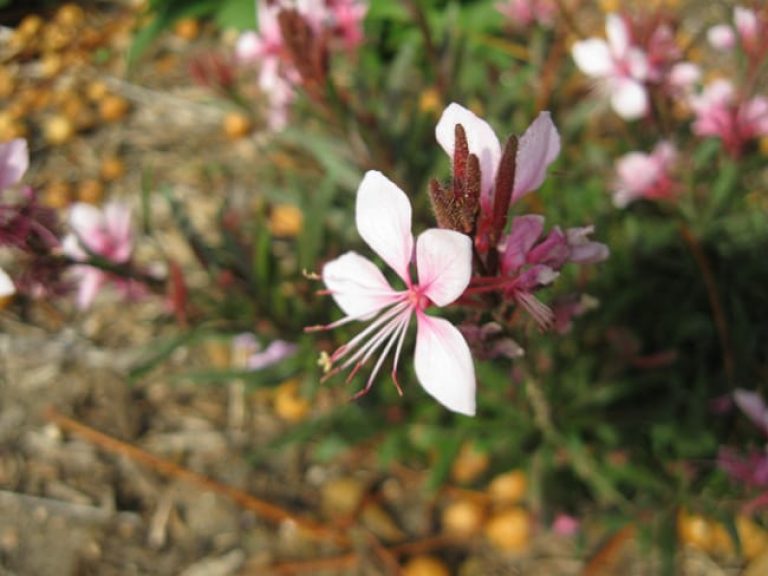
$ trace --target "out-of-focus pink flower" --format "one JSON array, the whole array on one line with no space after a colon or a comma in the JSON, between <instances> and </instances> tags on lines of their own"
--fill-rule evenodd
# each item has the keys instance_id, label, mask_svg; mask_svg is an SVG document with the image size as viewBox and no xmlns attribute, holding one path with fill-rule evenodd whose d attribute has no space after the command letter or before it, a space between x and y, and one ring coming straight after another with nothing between
<instances>
[{"instance_id":1,"label":"out-of-focus pink flower","mask_svg":"<svg viewBox=\"0 0 768 576\"><path fill-rule=\"evenodd\" d=\"M760 21L757 14L752 10L737 5L734 9L734 24L746 51L750 52L752 47L757 46L760 41L759 37L761 30Z\"/></svg>"},{"instance_id":2,"label":"out-of-focus pink flower","mask_svg":"<svg viewBox=\"0 0 768 576\"><path fill-rule=\"evenodd\" d=\"M481 174L480 214L477 227L476 246L481 254L487 251L495 214L499 208L494 206L500 196L507 194L507 204L499 209L506 215L508 207L543 184L547 168L558 156L560 149L560 138L548 112L541 112L519 140L515 160L516 167L511 191L496 190L497 173L502 155L500 142L489 124L461 105L452 102L444 111L436 127L436 139L450 157L454 157L456 125L461 125L466 135L469 152L478 157Z\"/></svg>"},{"instance_id":3,"label":"out-of-focus pink flower","mask_svg":"<svg viewBox=\"0 0 768 576\"><path fill-rule=\"evenodd\" d=\"M505 335L502 326L495 322L490 322L480 325L467 323L459 325L459 329L469 345L475 358L482 360L491 360L499 358L517 359L523 356L525 352L519 344Z\"/></svg>"},{"instance_id":4,"label":"out-of-focus pink flower","mask_svg":"<svg viewBox=\"0 0 768 576\"><path fill-rule=\"evenodd\" d=\"M569 537L576 535L579 531L581 527L581 521L577 518L571 515L563 513L559 513L555 518L552 524L552 531L557 535Z\"/></svg>"},{"instance_id":5,"label":"out-of-focus pink flower","mask_svg":"<svg viewBox=\"0 0 768 576\"><path fill-rule=\"evenodd\" d=\"M746 456L739 454L735 451L725 447L721 447L718 452L717 462L719 467L725 471L731 478L752 487L763 487L768 486L768 452L752 450Z\"/></svg>"},{"instance_id":6,"label":"out-of-focus pink flower","mask_svg":"<svg viewBox=\"0 0 768 576\"><path fill-rule=\"evenodd\" d=\"M676 148L669 142L663 141L658 143L651 154L647 154L640 152L633 152L626 154L616 161L616 180L614 186L613 202L616 207L623 208L633 201L643 198L657 200L670 198L675 192L674 182L670 173L677 157Z\"/></svg>"},{"instance_id":7,"label":"out-of-focus pink flower","mask_svg":"<svg viewBox=\"0 0 768 576\"><path fill-rule=\"evenodd\" d=\"M0 191L16 184L20 181L28 168L29 163L28 148L26 140L22 139L15 139L8 142L0 143Z\"/></svg>"},{"instance_id":8,"label":"out-of-focus pink flower","mask_svg":"<svg viewBox=\"0 0 768 576\"><path fill-rule=\"evenodd\" d=\"M13 281L7 273L0 267L0 298L6 298L13 295L16 291L15 285Z\"/></svg>"},{"instance_id":9,"label":"out-of-focus pink flower","mask_svg":"<svg viewBox=\"0 0 768 576\"><path fill-rule=\"evenodd\" d=\"M749 56L752 61L757 64L768 50L768 39L766 35L768 31L768 18L765 14L740 6L735 6L733 14L733 26L726 24L719 24L710 28L707 33L708 42L717 50L732 50L738 43L745 54Z\"/></svg>"},{"instance_id":10,"label":"out-of-focus pink flower","mask_svg":"<svg viewBox=\"0 0 768 576\"><path fill-rule=\"evenodd\" d=\"M751 486L761 487L768 486L768 445L763 451L751 450L745 457L726 447L721 447L718 454L718 465L734 479ZM768 437L768 408L763 399L758 393L738 388L733 395L733 401L741 410L759 429L764 436Z\"/></svg>"},{"instance_id":11,"label":"out-of-focus pink flower","mask_svg":"<svg viewBox=\"0 0 768 576\"><path fill-rule=\"evenodd\" d=\"M648 59L645 52L632 44L630 28L624 18L614 13L606 15L606 33L607 41L599 38L591 38L575 43L572 48L572 56L579 69L587 75L600 81L609 95L612 108L622 117L629 120L640 118L646 114L649 106L649 99L645 84L650 72Z\"/></svg>"},{"instance_id":12,"label":"out-of-focus pink flower","mask_svg":"<svg viewBox=\"0 0 768 576\"><path fill-rule=\"evenodd\" d=\"M508 0L505 2L500 2L495 5L498 11L506 17L512 24L521 28L526 28L535 23L546 27L551 26L557 13L558 8L553 0Z\"/></svg>"},{"instance_id":13,"label":"out-of-focus pink flower","mask_svg":"<svg viewBox=\"0 0 768 576\"><path fill-rule=\"evenodd\" d=\"M331 355L329 369L336 362L343 361L341 365L330 370L329 375L351 367L350 378L383 347L364 389L357 396L364 394L370 387L387 356L394 347L392 377L399 391L396 372L404 339L412 316L416 315L417 329L415 356L415 372L422 387L439 402L452 411L468 415L475 414L475 374L469 347L458 329L446 320L425 313L430 306L444 307L460 297L470 282L472 251L470 238L453 230L430 229L422 233L415 242L411 232L411 205L405 193L379 172L368 171L358 189L356 204L356 224L362 238L397 274L406 286L403 290L394 290L374 263L354 252L348 252L323 266L322 278L330 294L345 314L343 318L326 326L309 329L330 329L353 321L370 320L369 326ZM418 281L412 280L410 268L414 255Z\"/></svg>"},{"instance_id":14,"label":"out-of-focus pink flower","mask_svg":"<svg viewBox=\"0 0 768 576\"><path fill-rule=\"evenodd\" d=\"M721 139L727 151L734 156L739 156L745 143L752 139L768 135L768 97L759 95L747 100L739 98L733 86L728 80L718 79L707 85L701 93L690 97L690 104L696 116L692 129L694 133L700 136L713 136Z\"/></svg>"},{"instance_id":15,"label":"out-of-focus pink flower","mask_svg":"<svg viewBox=\"0 0 768 576\"><path fill-rule=\"evenodd\" d=\"M337 36L341 38L347 50L352 51L360 45L364 39L364 33L362 24L369 7L364 3L357 0L332 0L329 4L331 26Z\"/></svg>"},{"instance_id":16,"label":"out-of-focus pink flower","mask_svg":"<svg viewBox=\"0 0 768 576\"><path fill-rule=\"evenodd\" d=\"M113 202L106 205L103 210L89 204L77 203L71 207L69 217L71 232L62 243L63 252L72 259L78 261L87 261L90 257L95 256L113 264L126 264L132 255L133 243L130 209L125 205ZM131 291L130 281L115 276L105 271L90 265L77 265L72 267L79 282L78 305L81 309L88 308L103 285L112 278L125 290Z\"/></svg>"},{"instance_id":17,"label":"out-of-focus pink flower","mask_svg":"<svg viewBox=\"0 0 768 576\"><path fill-rule=\"evenodd\" d=\"M257 15L258 31L247 31L242 33L238 39L235 49L235 56L240 63L254 63L262 65L269 60L279 60L284 49L283 39L277 17L280 9L280 3L276 2L271 5L265 0L259 0L257 4Z\"/></svg>"},{"instance_id":18,"label":"out-of-focus pink flower","mask_svg":"<svg viewBox=\"0 0 768 576\"><path fill-rule=\"evenodd\" d=\"M245 368L252 371L261 370L277 363L293 355L297 349L297 345L281 340L274 340L264 350L253 334L249 333L244 333L236 336L232 339L232 354L233 362L236 366Z\"/></svg>"},{"instance_id":19,"label":"out-of-focus pink flower","mask_svg":"<svg viewBox=\"0 0 768 576\"><path fill-rule=\"evenodd\" d=\"M707 32L707 39L710 45L714 48L721 51L734 49L733 48L736 44L736 35L733 28L726 24L719 24L709 28Z\"/></svg>"}]
</instances>

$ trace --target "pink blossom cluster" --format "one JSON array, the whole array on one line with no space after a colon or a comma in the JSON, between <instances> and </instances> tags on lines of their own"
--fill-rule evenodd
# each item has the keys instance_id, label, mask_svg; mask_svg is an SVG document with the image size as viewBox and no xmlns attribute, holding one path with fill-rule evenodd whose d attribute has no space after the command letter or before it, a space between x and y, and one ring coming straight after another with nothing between
<instances>
[{"instance_id":1,"label":"pink blossom cluster","mask_svg":"<svg viewBox=\"0 0 768 576\"><path fill-rule=\"evenodd\" d=\"M692 130L697 136L713 136L721 139L726 150L734 157L739 156L749 141L768 135L768 97L761 95L746 98L740 94L731 82L725 79L717 79L706 85L701 93L691 96L690 105L695 114Z\"/></svg>"},{"instance_id":2,"label":"pink blossom cluster","mask_svg":"<svg viewBox=\"0 0 768 576\"><path fill-rule=\"evenodd\" d=\"M738 45L745 54L755 63L759 63L768 51L768 17L764 11L757 11L741 6L734 6L732 24L719 24L712 27L707 31L707 39L712 46L719 50L732 50Z\"/></svg>"},{"instance_id":3,"label":"pink blossom cluster","mask_svg":"<svg viewBox=\"0 0 768 576\"><path fill-rule=\"evenodd\" d=\"M588 76L596 80L600 89L608 96L612 109L624 119L633 120L646 116L650 109L650 89L659 88L673 95L687 92L699 78L700 72L697 66L682 59L681 52L675 41L673 29L670 24L661 20L648 25L631 19L627 16L611 12L606 18L606 39L593 37L575 43L572 48L572 56L578 68Z\"/></svg>"},{"instance_id":4,"label":"pink blossom cluster","mask_svg":"<svg viewBox=\"0 0 768 576\"><path fill-rule=\"evenodd\" d=\"M631 202L641 199L658 200L671 199L675 194L677 186L672 176L672 172L677 156L677 151L673 144L667 141L663 141L657 144L651 154L634 151L624 155L616 161L616 179L614 185L613 203L617 208L624 208Z\"/></svg>"},{"instance_id":5,"label":"pink blossom cluster","mask_svg":"<svg viewBox=\"0 0 768 576\"><path fill-rule=\"evenodd\" d=\"M513 26L524 29L536 24L545 27L550 27L553 23L558 10L556 3L552 0L507 0L504 2L497 2L496 8Z\"/></svg>"},{"instance_id":6,"label":"pink blossom cluster","mask_svg":"<svg viewBox=\"0 0 768 576\"><path fill-rule=\"evenodd\" d=\"M235 52L236 60L242 65L252 65L258 68L258 86L268 103L268 126L273 130L280 130L286 126L289 107L295 97L295 90L302 79L290 57L279 21L280 11L287 9L295 9L317 36L338 38L348 51L352 51L364 41L362 22L367 11L367 5L361 0L298 0L291 2L284 0L257 0L257 12L258 30L245 32L239 37Z\"/></svg>"},{"instance_id":7,"label":"pink blossom cluster","mask_svg":"<svg viewBox=\"0 0 768 576\"><path fill-rule=\"evenodd\" d=\"M433 182L430 191L438 226L413 237L410 199L397 185L378 171L367 172L356 194L356 228L365 242L396 274L403 288L394 288L373 262L355 252L348 252L324 265L321 279L345 316L329 325L312 327L308 330L332 329L355 321L370 321L369 325L331 355L326 364L328 376L349 368L349 380L370 360L379 355L360 395L368 391L390 352L394 354L392 377L399 392L397 369L411 318L416 317L417 330L414 363L417 378L425 391L450 410L467 415L475 414L475 372L469 345L494 337L496 353L513 357L523 352L491 323L475 329L463 325L461 331L429 310L472 301L488 309L494 305L482 299L491 292L501 295L505 306L520 304L543 328L553 325L554 313L533 294L553 281L564 264L597 262L609 256L607 246L588 239L593 228L553 229L545 235L543 216L524 215L514 218L507 233L507 215L512 204L542 184L547 168L560 152L559 135L547 112L541 114L520 139L510 138L504 150L489 124L455 102L444 111L436 129L436 139L453 160L453 180L450 187Z\"/></svg>"}]
</instances>

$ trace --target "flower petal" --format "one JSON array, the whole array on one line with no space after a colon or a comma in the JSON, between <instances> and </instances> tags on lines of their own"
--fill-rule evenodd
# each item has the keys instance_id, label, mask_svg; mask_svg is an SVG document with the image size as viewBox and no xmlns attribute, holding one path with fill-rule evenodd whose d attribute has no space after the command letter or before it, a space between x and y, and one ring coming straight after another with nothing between
<instances>
[{"instance_id":1,"label":"flower petal","mask_svg":"<svg viewBox=\"0 0 768 576\"><path fill-rule=\"evenodd\" d=\"M69 222L71 229L87 243L88 236L96 230L100 229L103 225L102 213L98 208L90 204L79 202L71 206L69 214Z\"/></svg>"},{"instance_id":2,"label":"flower petal","mask_svg":"<svg viewBox=\"0 0 768 576\"><path fill-rule=\"evenodd\" d=\"M504 240L502 261L501 263L504 274L511 274L520 268L526 261L527 255L543 232L544 224L544 217L540 215L523 215L513 219L509 233Z\"/></svg>"},{"instance_id":3,"label":"flower petal","mask_svg":"<svg viewBox=\"0 0 768 576\"><path fill-rule=\"evenodd\" d=\"M768 434L768 410L761 396L755 392L750 391L743 389L737 389L734 393L734 400L737 406L752 420L754 424L760 428L763 433Z\"/></svg>"},{"instance_id":4,"label":"flower petal","mask_svg":"<svg viewBox=\"0 0 768 576\"><path fill-rule=\"evenodd\" d=\"M476 386L473 362L468 345L458 329L445 319L434 317L419 313L417 317L418 326L415 353L415 369L419 382L426 391L440 403L450 410L471 416L475 415L475 392Z\"/></svg>"},{"instance_id":5,"label":"flower petal","mask_svg":"<svg viewBox=\"0 0 768 576\"><path fill-rule=\"evenodd\" d=\"M13 295L16 291L15 285L9 275L0 267L0 298L5 298Z\"/></svg>"},{"instance_id":6,"label":"flower petal","mask_svg":"<svg viewBox=\"0 0 768 576\"><path fill-rule=\"evenodd\" d=\"M131 211L127 205L116 202L110 202L104 208L104 219L107 233L113 241L114 245L109 256L114 262L123 262L129 260L132 250Z\"/></svg>"},{"instance_id":7,"label":"flower petal","mask_svg":"<svg viewBox=\"0 0 768 576\"><path fill-rule=\"evenodd\" d=\"M368 171L357 191L356 212L356 220L358 231L363 239L403 280L407 285L411 284L409 268L413 253L413 237L411 233L411 205L405 193L396 185L378 171Z\"/></svg>"},{"instance_id":8,"label":"flower petal","mask_svg":"<svg viewBox=\"0 0 768 576\"><path fill-rule=\"evenodd\" d=\"M634 80L624 78L613 81L611 85L611 104L615 112L625 119L630 120L641 118L646 112L648 107L648 96L645 87L640 83Z\"/></svg>"},{"instance_id":9,"label":"flower petal","mask_svg":"<svg viewBox=\"0 0 768 576\"><path fill-rule=\"evenodd\" d=\"M26 140L22 139L15 139L8 142L0 144L0 191L19 182L26 171L29 164L28 148Z\"/></svg>"},{"instance_id":10,"label":"flower petal","mask_svg":"<svg viewBox=\"0 0 768 576\"><path fill-rule=\"evenodd\" d=\"M101 270L88 266L79 266L80 281L77 298L78 309L83 310L89 308L104 283L104 274Z\"/></svg>"},{"instance_id":11,"label":"flower petal","mask_svg":"<svg viewBox=\"0 0 768 576\"><path fill-rule=\"evenodd\" d=\"M469 110L456 103L451 103L444 111L436 127L436 140L452 159L454 152L455 127L458 123L463 127L466 134L469 152L475 154L478 158L481 171L481 189L484 196L490 193L496 177L496 173L501 157L501 145L495 133L489 124Z\"/></svg>"},{"instance_id":12,"label":"flower petal","mask_svg":"<svg viewBox=\"0 0 768 576\"><path fill-rule=\"evenodd\" d=\"M555 160L560 151L560 136L552 120L549 112L541 112L520 139L516 160L516 167L512 203L527 193L536 189L543 183L547 167Z\"/></svg>"},{"instance_id":13,"label":"flower petal","mask_svg":"<svg viewBox=\"0 0 768 576\"><path fill-rule=\"evenodd\" d=\"M595 38L589 38L589 39L577 42L572 46L571 53L574 60L578 68L585 74L591 77L600 78L608 76L613 72L614 66L610 51L607 43L601 39Z\"/></svg>"},{"instance_id":14,"label":"flower petal","mask_svg":"<svg viewBox=\"0 0 768 576\"><path fill-rule=\"evenodd\" d=\"M438 306L444 306L454 301L464 292L470 281L472 264L472 242L469 237L461 233L450 230L436 229L431 229L424 232L417 239L416 256L419 284L428 298Z\"/></svg>"},{"instance_id":15,"label":"flower petal","mask_svg":"<svg viewBox=\"0 0 768 576\"><path fill-rule=\"evenodd\" d=\"M377 311L391 303L397 298L397 292L393 290L379 269L369 260L354 252L348 252L324 265L322 272L322 278L332 297L346 315L362 320L372 317Z\"/></svg>"},{"instance_id":16,"label":"flower petal","mask_svg":"<svg viewBox=\"0 0 768 576\"><path fill-rule=\"evenodd\" d=\"M623 17L615 13L609 13L606 18L606 34L609 46L614 56L620 58L625 55L630 45L629 29Z\"/></svg>"}]
</instances>

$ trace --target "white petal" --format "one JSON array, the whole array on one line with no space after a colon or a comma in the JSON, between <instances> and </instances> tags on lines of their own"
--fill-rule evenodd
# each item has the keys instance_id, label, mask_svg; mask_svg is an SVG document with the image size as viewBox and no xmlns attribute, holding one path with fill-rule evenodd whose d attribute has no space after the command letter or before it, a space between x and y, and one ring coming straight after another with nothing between
<instances>
[{"instance_id":1,"label":"white petal","mask_svg":"<svg viewBox=\"0 0 768 576\"><path fill-rule=\"evenodd\" d=\"M458 330L446 320L421 313L417 316L418 326L415 353L415 371L421 386L435 399L450 410L471 416L475 415L475 391L476 387L474 367L469 348L464 338Z\"/></svg>"},{"instance_id":2,"label":"white petal","mask_svg":"<svg viewBox=\"0 0 768 576\"><path fill-rule=\"evenodd\" d=\"M621 79L611 83L611 103L614 110L623 118L629 120L637 119L641 117L646 113L648 106L648 95L643 85L633 80L627 79Z\"/></svg>"},{"instance_id":3,"label":"white petal","mask_svg":"<svg viewBox=\"0 0 768 576\"><path fill-rule=\"evenodd\" d=\"M574 43L571 50L572 56L578 68L585 74L589 76L599 78L609 76L614 71L614 66L611 54L608 46L606 42L597 38L591 38L586 40Z\"/></svg>"},{"instance_id":4,"label":"white petal","mask_svg":"<svg viewBox=\"0 0 768 576\"><path fill-rule=\"evenodd\" d=\"M391 287L381 272L370 260L353 252L349 252L325 264L322 271L322 279L336 302L346 315L363 320L371 317L379 310L393 301L397 294Z\"/></svg>"},{"instance_id":5,"label":"white petal","mask_svg":"<svg viewBox=\"0 0 768 576\"><path fill-rule=\"evenodd\" d=\"M0 298L4 298L8 297L12 295L16 292L15 286L12 280L8 274L0 267Z\"/></svg>"},{"instance_id":6,"label":"white petal","mask_svg":"<svg viewBox=\"0 0 768 576\"><path fill-rule=\"evenodd\" d=\"M472 262L472 240L467 236L456 231L437 229L431 229L422 233L417 240L416 256L419 284L425 291L425 295L438 306L444 306L454 301L464 292L470 281Z\"/></svg>"},{"instance_id":7,"label":"white petal","mask_svg":"<svg viewBox=\"0 0 768 576\"><path fill-rule=\"evenodd\" d=\"M78 293L77 302L79 309L84 310L89 308L102 286L104 279L104 273L96 268L86 266L82 266L80 282Z\"/></svg>"},{"instance_id":8,"label":"white petal","mask_svg":"<svg viewBox=\"0 0 768 576\"><path fill-rule=\"evenodd\" d=\"M622 57L626 52L630 44L629 32L625 20L618 14L612 13L607 15L606 22L606 33L611 52L618 57Z\"/></svg>"},{"instance_id":9,"label":"white petal","mask_svg":"<svg viewBox=\"0 0 768 576\"><path fill-rule=\"evenodd\" d=\"M28 148L26 140L22 139L15 139L8 142L0 144L0 191L19 182L21 178L27 170L29 163Z\"/></svg>"},{"instance_id":10,"label":"white petal","mask_svg":"<svg viewBox=\"0 0 768 576\"><path fill-rule=\"evenodd\" d=\"M501 156L501 145L493 130L489 124L469 110L458 104L452 103L444 111L436 127L436 139L441 146L452 159L455 143L455 126L460 123L466 134L469 151L478 157L481 173L481 186L483 195L489 194L495 180L497 170Z\"/></svg>"},{"instance_id":11,"label":"white petal","mask_svg":"<svg viewBox=\"0 0 768 576\"><path fill-rule=\"evenodd\" d=\"M358 231L365 242L410 286L409 266L413 253L413 237L411 233L411 207L410 202L402 190L378 171L368 171L357 191L356 212L356 220Z\"/></svg>"},{"instance_id":12,"label":"white petal","mask_svg":"<svg viewBox=\"0 0 768 576\"><path fill-rule=\"evenodd\" d=\"M90 235L91 231L96 230L103 226L103 217L101 211L93 205L79 202L71 206L69 214L69 223L71 228L78 235L82 237L86 237Z\"/></svg>"},{"instance_id":13,"label":"white petal","mask_svg":"<svg viewBox=\"0 0 768 576\"><path fill-rule=\"evenodd\" d=\"M547 168L556 158L560 151L560 136L552 120L549 112L541 112L520 139L516 160L516 166L514 188L512 202L514 202L523 195L538 188L542 183L545 177Z\"/></svg>"}]
</instances>

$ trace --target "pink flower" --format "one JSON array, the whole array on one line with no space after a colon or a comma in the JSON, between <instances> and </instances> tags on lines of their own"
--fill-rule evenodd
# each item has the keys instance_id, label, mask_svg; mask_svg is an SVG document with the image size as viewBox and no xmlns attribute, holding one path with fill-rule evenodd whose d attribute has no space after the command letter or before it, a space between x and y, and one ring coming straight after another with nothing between
<instances>
[{"instance_id":1,"label":"pink flower","mask_svg":"<svg viewBox=\"0 0 768 576\"><path fill-rule=\"evenodd\" d=\"M0 298L6 298L12 296L16 291L16 289L13 281L7 273L0 267Z\"/></svg>"},{"instance_id":2,"label":"pink flower","mask_svg":"<svg viewBox=\"0 0 768 576\"><path fill-rule=\"evenodd\" d=\"M593 232L593 227L574 228L563 231L558 227L553 228L543 240L539 241L544 230L544 217L537 215L524 215L513 219L509 234L503 237L500 243L501 263L501 274L508 279L504 285L504 292L515 299L534 319L543 328L551 327L556 318L551 309L537 299L533 294L537 289L550 284L558 277L560 269L568 262L584 264L600 262L609 256L609 249L603 244L589 240L587 236Z\"/></svg>"},{"instance_id":3,"label":"pink flower","mask_svg":"<svg viewBox=\"0 0 768 576\"><path fill-rule=\"evenodd\" d=\"M470 238L452 230L430 229L422 233L415 242L411 232L411 206L405 193L379 172L369 171L358 188L356 206L356 224L361 237L401 279L406 288L395 290L371 261L353 252L348 252L323 266L322 277L328 291L345 314L343 318L319 329L330 329L353 321L372 320L368 327L332 354L329 364L344 361L328 375L352 367L350 378L383 347L365 387L356 397L368 391L386 357L394 347L393 380L399 391L396 373L405 336L412 316L416 315L417 329L415 353L415 372L422 387L439 402L449 409L467 415L475 414L475 379L474 368L468 345L458 329L444 319L427 314L426 310L433 304L439 307L447 306L461 296L470 281L472 252ZM412 280L410 270L414 255L418 281Z\"/></svg>"},{"instance_id":4,"label":"pink flower","mask_svg":"<svg viewBox=\"0 0 768 576\"><path fill-rule=\"evenodd\" d=\"M734 479L751 486L768 486L768 450L759 451L751 450L745 457L726 447L721 447L718 454L718 465ZM768 437L768 408L760 395L755 392L737 388L733 395L734 402L749 419L757 426L764 436Z\"/></svg>"},{"instance_id":5,"label":"pink flower","mask_svg":"<svg viewBox=\"0 0 768 576\"><path fill-rule=\"evenodd\" d=\"M558 156L560 149L560 138L548 112L541 112L519 140L515 160L514 180L510 189L503 190L498 188L498 173L502 157L501 144L489 124L469 110L453 102L444 111L436 127L436 139L452 159L455 151L455 135L456 125L461 125L466 134L469 153L478 157L481 176L480 203L476 247L482 253L487 252L495 234L492 228L505 224L509 206L542 184L548 167ZM503 222L498 221L503 217Z\"/></svg>"},{"instance_id":6,"label":"pink flower","mask_svg":"<svg viewBox=\"0 0 768 576\"><path fill-rule=\"evenodd\" d=\"M577 534L581 527L581 521L577 518L571 515L563 513L557 515L552 524L552 531L557 535L569 537Z\"/></svg>"},{"instance_id":7,"label":"pink flower","mask_svg":"<svg viewBox=\"0 0 768 576\"><path fill-rule=\"evenodd\" d=\"M748 141L755 138L768 135L768 97L756 96L748 100L739 98L733 86L728 80L718 79L707 85L701 93L690 97L690 103L696 117L692 127L693 132L700 136L713 136L721 138L727 151L734 156L740 155L744 145Z\"/></svg>"},{"instance_id":8,"label":"pink flower","mask_svg":"<svg viewBox=\"0 0 768 576\"><path fill-rule=\"evenodd\" d=\"M69 221L72 232L63 240L62 247L65 254L76 261L85 261L94 256L113 264L126 264L131 256L133 245L129 208L122 204L116 203L108 203L103 211L92 205L77 202L70 208ZM78 305L82 310L89 307L98 292L105 282L111 279L117 280L123 289L130 290L130 284L128 280L118 278L101 269L88 265L76 265L74 271L79 280Z\"/></svg>"},{"instance_id":9,"label":"pink flower","mask_svg":"<svg viewBox=\"0 0 768 576\"><path fill-rule=\"evenodd\" d=\"M341 38L347 50L352 51L360 45L364 39L362 24L368 9L367 5L356 0L333 0L329 6L331 24L337 36Z\"/></svg>"},{"instance_id":10,"label":"pink flower","mask_svg":"<svg viewBox=\"0 0 768 576\"><path fill-rule=\"evenodd\" d=\"M677 152L674 146L665 140L656 145L651 155L640 152L633 152L623 155L616 163L616 170L617 176L614 188L613 202L616 207L623 208L633 201L643 198L650 199L666 199L672 196L674 192L674 183L669 174L677 156Z\"/></svg>"},{"instance_id":11,"label":"pink flower","mask_svg":"<svg viewBox=\"0 0 768 576\"><path fill-rule=\"evenodd\" d=\"M535 23L544 26L551 26L557 11L557 5L551 0L508 0L505 2L500 2L496 4L496 9L507 18L510 22L519 27L526 28Z\"/></svg>"},{"instance_id":12,"label":"pink flower","mask_svg":"<svg viewBox=\"0 0 768 576\"><path fill-rule=\"evenodd\" d=\"M262 349L261 345L251 333L245 333L235 336L232 340L232 356L234 364L239 367L243 367L249 370L261 370L280 362L285 359L293 355L297 349L297 345L281 340L274 340L268 345L266 349Z\"/></svg>"},{"instance_id":13,"label":"pink flower","mask_svg":"<svg viewBox=\"0 0 768 576\"><path fill-rule=\"evenodd\" d=\"M719 24L708 29L707 34L707 39L710 45L714 48L723 51L730 50L736 45L736 36L732 27L726 24Z\"/></svg>"},{"instance_id":14,"label":"pink flower","mask_svg":"<svg viewBox=\"0 0 768 576\"><path fill-rule=\"evenodd\" d=\"M597 38L591 38L575 43L572 48L572 55L577 66L587 75L600 81L609 95L611 104L615 112L624 118L630 120L644 116L648 110L649 100L645 83L649 75L649 66L648 59L644 51L631 44L630 30L625 19L616 14L608 14L606 21L606 31L607 41Z\"/></svg>"},{"instance_id":15,"label":"pink flower","mask_svg":"<svg viewBox=\"0 0 768 576\"><path fill-rule=\"evenodd\" d=\"M0 143L0 191L17 184L23 176L28 168L29 163L28 148L26 140L22 139L15 139L8 142Z\"/></svg>"},{"instance_id":16,"label":"pink flower","mask_svg":"<svg viewBox=\"0 0 768 576\"><path fill-rule=\"evenodd\" d=\"M726 24L721 24L711 27L707 33L708 42L717 50L730 50L739 42L742 50L752 59L753 63L758 64L768 49L768 40L765 36L768 32L768 21L764 16L753 10L739 6L735 6L733 16L733 27Z\"/></svg>"}]
</instances>

